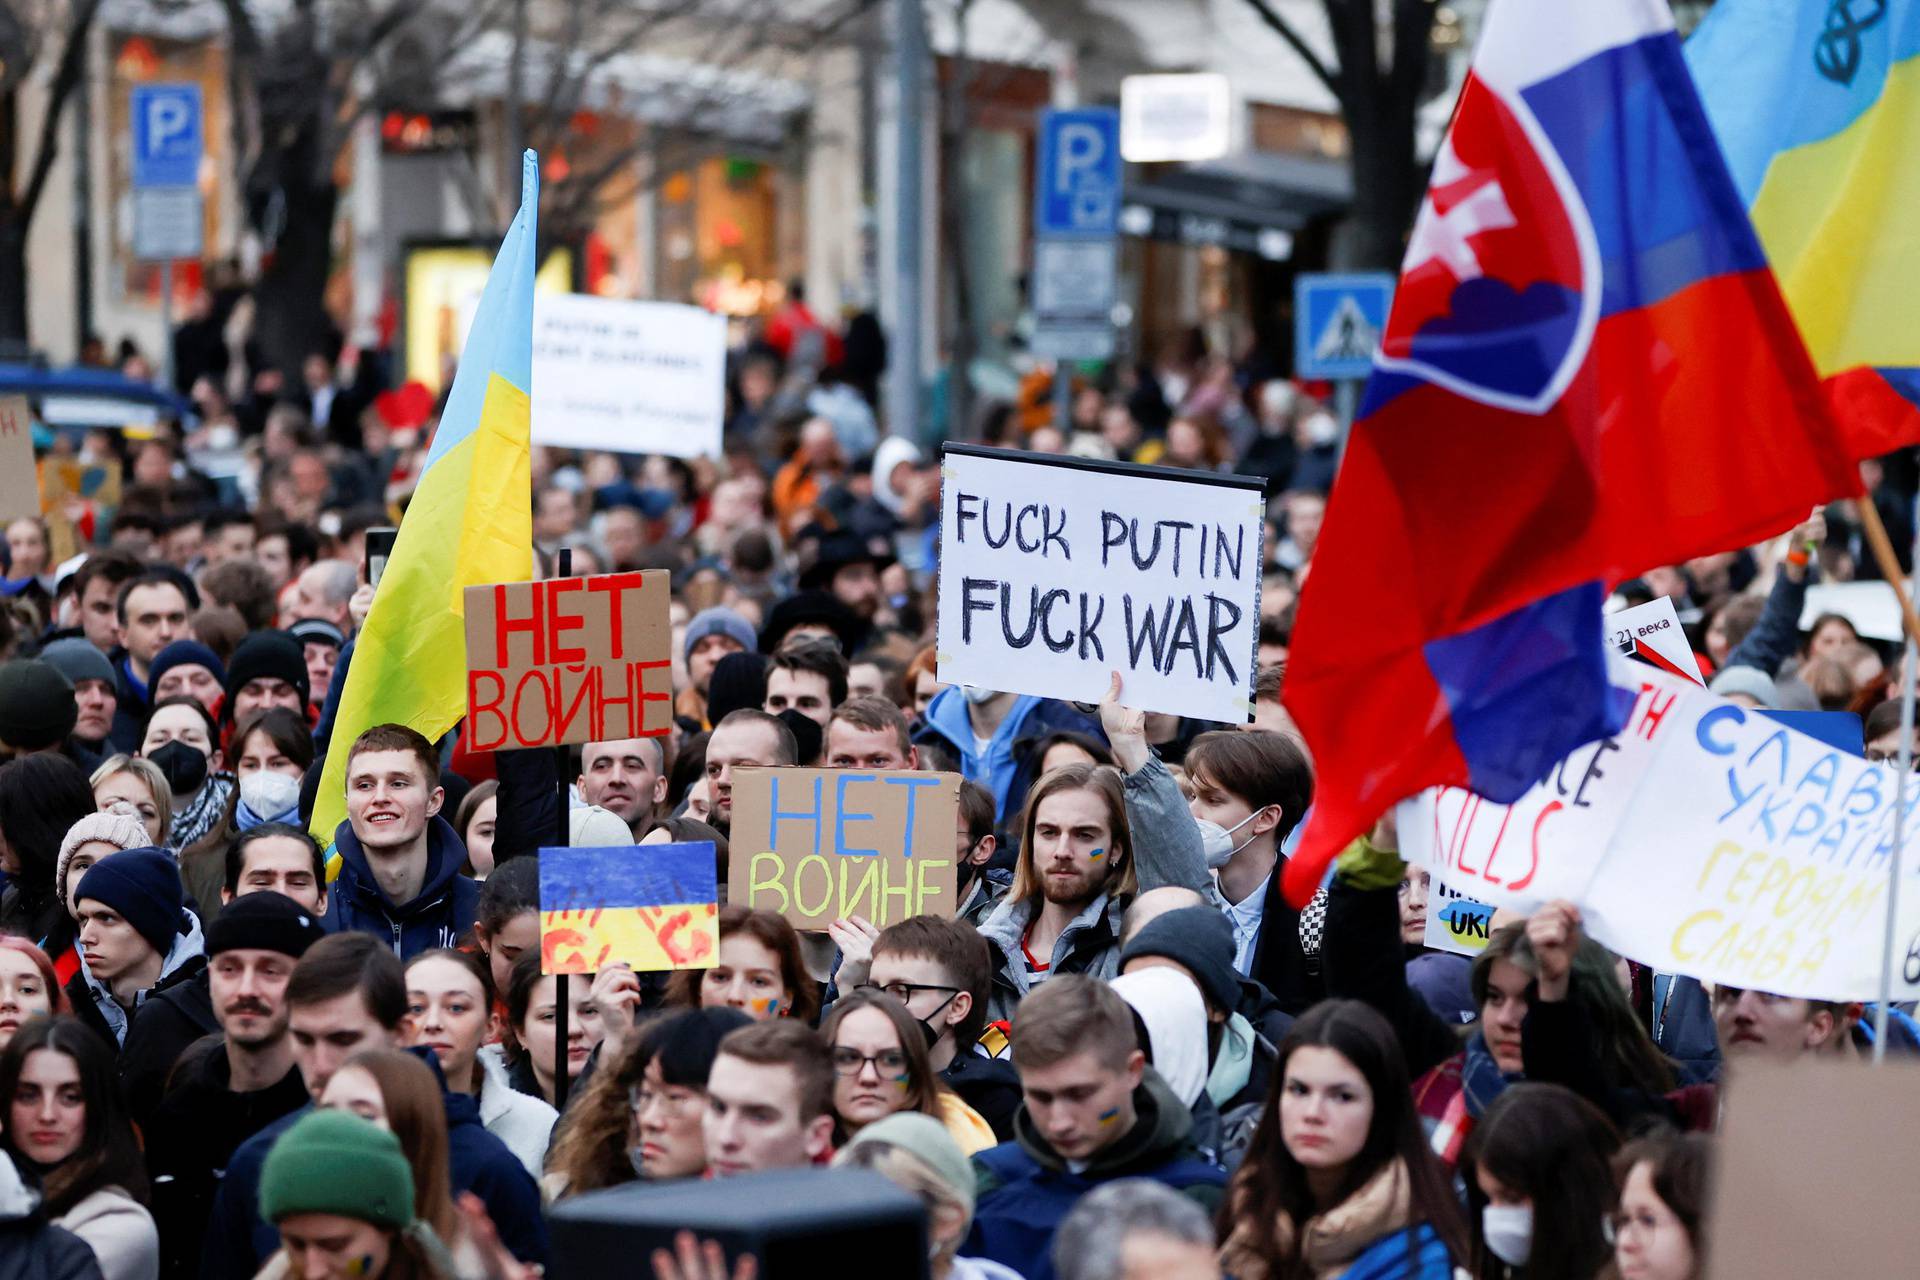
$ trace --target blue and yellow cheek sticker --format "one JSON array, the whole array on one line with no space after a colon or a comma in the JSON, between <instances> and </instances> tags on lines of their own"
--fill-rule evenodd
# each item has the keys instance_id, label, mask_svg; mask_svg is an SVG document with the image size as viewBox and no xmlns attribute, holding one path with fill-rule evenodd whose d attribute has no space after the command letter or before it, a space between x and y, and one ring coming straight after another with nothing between
<instances>
[{"instance_id":1,"label":"blue and yellow cheek sticker","mask_svg":"<svg viewBox=\"0 0 1920 1280\"><path fill-rule=\"evenodd\" d=\"M1107 851L1103 848L1098 848L1091 851L1088 858L1093 861L1098 861L1104 858Z\"/></svg>"},{"instance_id":2,"label":"blue and yellow cheek sticker","mask_svg":"<svg viewBox=\"0 0 1920 1280\"><path fill-rule=\"evenodd\" d=\"M769 997L765 999L749 999L749 1012L758 1020L773 1019L781 1014L780 1000L775 997Z\"/></svg>"},{"instance_id":3,"label":"blue and yellow cheek sticker","mask_svg":"<svg viewBox=\"0 0 1920 1280\"><path fill-rule=\"evenodd\" d=\"M1098 1118L1098 1123L1103 1127L1110 1126L1116 1122L1120 1114L1120 1110L1117 1106L1101 1114Z\"/></svg>"}]
</instances>

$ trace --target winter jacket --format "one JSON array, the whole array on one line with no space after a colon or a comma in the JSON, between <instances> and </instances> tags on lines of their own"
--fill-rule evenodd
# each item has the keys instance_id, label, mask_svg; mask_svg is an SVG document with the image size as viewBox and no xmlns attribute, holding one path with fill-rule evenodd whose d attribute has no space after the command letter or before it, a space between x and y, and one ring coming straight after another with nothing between
<instances>
[{"instance_id":1,"label":"winter jacket","mask_svg":"<svg viewBox=\"0 0 1920 1280\"><path fill-rule=\"evenodd\" d=\"M1019 696L997 728L983 754L977 750L963 690L954 686L939 693L928 706L914 741L945 746L956 753L963 775L993 792L997 823L1004 827L1019 813L1036 774L1038 761L1031 756L1023 762L1015 758L1014 745L1020 739L1057 730L1072 730L1104 742L1106 738L1097 721L1060 701L1028 695Z\"/></svg>"},{"instance_id":2,"label":"winter jacket","mask_svg":"<svg viewBox=\"0 0 1920 1280\"><path fill-rule=\"evenodd\" d=\"M450 823L437 815L429 820L427 839L427 870L420 893L406 904L391 904L378 884L349 822L342 822L336 830L336 849L342 860L339 875L330 892L325 925L330 932L361 931L386 939L403 961L425 950L454 947L473 924L480 890L477 882L458 873L466 858L464 847Z\"/></svg>"},{"instance_id":3,"label":"winter jacket","mask_svg":"<svg viewBox=\"0 0 1920 1280\"><path fill-rule=\"evenodd\" d=\"M69 1229L50 1222L44 1212L42 1196L37 1182L17 1169L12 1160L0 1154L0 1280L103 1280L101 1267L92 1249Z\"/></svg>"},{"instance_id":4,"label":"winter jacket","mask_svg":"<svg viewBox=\"0 0 1920 1280\"><path fill-rule=\"evenodd\" d=\"M150 696L147 686L139 683L132 673L129 653L123 648L116 648L107 657L115 672L116 708L107 739L116 753L137 754L143 746L146 722L151 713Z\"/></svg>"},{"instance_id":5,"label":"winter jacket","mask_svg":"<svg viewBox=\"0 0 1920 1280\"><path fill-rule=\"evenodd\" d=\"M128 1036L132 1017L141 1013L146 1002L174 986L191 981L205 970L204 941L199 921L189 912L183 912L181 922L186 928L176 936L154 985L136 994L132 1011L123 1008L106 984L94 980L82 955L79 969L64 987L75 1016L108 1039L119 1050Z\"/></svg>"},{"instance_id":6,"label":"winter jacket","mask_svg":"<svg viewBox=\"0 0 1920 1280\"><path fill-rule=\"evenodd\" d=\"M1023 1098L1017 1073L1009 1062L992 1059L970 1047L957 1053L947 1068L940 1074L944 1082L990 1125L997 1141L1004 1142L1013 1139L1013 1121Z\"/></svg>"},{"instance_id":7,"label":"winter jacket","mask_svg":"<svg viewBox=\"0 0 1920 1280\"><path fill-rule=\"evenodd\" d=\"M1124 779L1123 787L1139 892L1174 884L1207 894L1212 885L1198 831L1177 784L1160 761L1151 755L1141 768ZM1106 981L1118 973L1122 917L1132 898L1100 894L1077 915L1056 941L1048 975L1082 972ZM988 1020L1009 1019L1030 988L1020 948L1035 909L1034 901L1018 902L1004 899L978 928L993 952L994 982L988 1001Z\"/></svg>"},{"instance_id":8,"label":"winter jacket","mask_svg":"<svg viewBox=\"0 0 1920 1280\"><path fill-rule=\"evenodd\" d=\"M1282 1210L1272 1230L1275 1247L1283 1254L1298 1250L1300 1273L1321 1280L1451 1280L1455 1274L1449 1249L1428 1224L1415 1218L1409 1179L1403 1162L1396 1159L1380 1168L1368 1181L1336 1205L1299 1224ZM1272 1255L1255 1242L1250 1214L1232 1213L1233 1227L1220 1251L1221 1266L1238 1280L1265 1280L1279 1270ZM1242 1202L1243 1186L1239 1183L1228 1193L1236 1211Z\"/></svg>"},{"instance_id":9,"label":"winter jacket","mask_svg":"<svg viewBox=\"0 0 1920 1280\"><path fill-rule=\"evenodd\" d=\"M157 1230L149 1211L118 1186L108 1186L91 1193L54 1221L75 1234L90 1247L98 1261L103 1280L158 1280L160 1254Z\"/></svg>"},{"instance_id":10,"label":"winter jacket","mask_svg":"<svg viewBox=\"0 0 1920 1280\"><path fill-rule=\"evenodd\" d=\"M541 1175L546 1153L559 1113L543 1099L528 1096L514 1088L504 1061L499 1055L480 1054L475 1063L481 1078L478 1104L481 1121L487 1131L502 1142L536 1181Z\"/></svg>"},{"instance_id":11,"label":"winter jacket","mask_svg":"<svg viewBox=\"0 0 1920 1280\"><path fill-rule=\"evenodd\" d=\"M248 1138L308 1105L309 1098L299 1070L291 1067L280 1080L264 1089L241 1093L231 1091L231 1070L223 1040L212 1036L185 1053L168 1088L144 1130L152 1209L161 1240L161 1274L165 1280L187 1280L198 1273L198 1261L219 1180L237 1150Z\"/></svg>"},{"instance_id":12,"label":"winter jacket","mask_svg":"<svg viewBox=\"0 0 1920 1280\"><path fill-rule=\"evenodd\" d=\"M448 1092L444 1097L448 1126L449 1158L452 1192L472 1191L482 1199L504 1245L519 1261L545 1264L548 1252L548 1235L537 1184L509 1149L481 1125L477 1102L469 1095ZM304 1108L277 1121L241 1145L228 1165L218 1190L201 1253L200 1274L203 1280L250 1280L281 1244L277 1230L260 1218L258 1203L259 1180L265 1159L275 1140L305 1112Z\"/></svg>"},{"instance_id":13,"label":"winter jacket","mask_svg":"<svg viewBox=\"0 0 1920 1280\"><path fill-rule=\"evenodd\" d=\"M1728 655L1722 670L1736 666L1747 666L1760 670L1770 678L1776 676L1781 666L1797 650L1799 623L1808 589L1815 579L1816 571L1810 566L1797 583L1784 570L1777 573L1761 616L1740 643Z\"/></svg>"},{"instance_id":14,"label":"winter jacket","mask_svg":"<svg viewBox=\"0 0 1920 1280\"><path fill-rule=\"evenodd\" d=\"M1015 1120L1016 1139L973 1157L977 1181L976 1211L970 1233L959 1253L1000 1262L1031 1280L1053 1280L1050 1246L1057 1227L1081 1196L1104 1183L1123 1178L1148 1178L1187 1195L1211 1213L1221 1201L1226 1174L1199 1154L1191 1141L1192 1115L1150 1067L1132 1097L1137 1115L1133 1128L1094 1156L1085 1169L1077 1173L1046 1143L1023 1106Z\"/></svg>"},{"instance_id":15,"label":"winter jacket","mask_svg":"<svg viewBox=\"0 0 1920 1280\"><path fill-rule=\"evenodd\" d=\"M164 1095L168 1077L187 1049L203 1037L221 1031L212 1003L205 959L196 957L197 962L184 966L152 988L134 1011L119 1060L121 1079L132 1117L144 1129Z\"/></svg>"}]
</instances>

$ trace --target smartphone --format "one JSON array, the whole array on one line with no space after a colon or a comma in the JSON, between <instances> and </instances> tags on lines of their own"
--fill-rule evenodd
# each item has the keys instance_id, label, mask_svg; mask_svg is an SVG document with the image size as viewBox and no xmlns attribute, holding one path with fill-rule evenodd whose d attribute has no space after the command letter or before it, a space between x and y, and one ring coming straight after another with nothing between
<instances>
[{"instance_id":1,"label":"smartphone","mask_svg":"<svg viewBox=\"0 0 1920 1280\"><path fill-rule=\"evenodd\" d=\"M365 534L366 577L369 584L377 588L397 538L397 527L374 527L367 530Z\"/></svg>"}]
</instances>

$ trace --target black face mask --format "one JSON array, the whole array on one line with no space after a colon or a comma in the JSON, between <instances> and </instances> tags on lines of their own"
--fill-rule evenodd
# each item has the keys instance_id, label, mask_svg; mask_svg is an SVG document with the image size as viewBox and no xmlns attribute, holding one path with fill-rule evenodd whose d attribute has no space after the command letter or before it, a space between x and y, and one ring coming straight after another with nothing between
<instances>
[{"instance_id":1,"label":"black face mask","mask_svg":"<svg viewBox=\"0 0 1920 1280\"><path fill-rule=\"evenodd\" d=\"M148 753L146 758L161 771L174 795L186 795L195 792L205 783L209 768L209 757L188 743L176 740L165 744Z\"/></svg>"},{"instance_id":2,"label":"black face mask","mask_svg":"<svg viewBox=\"0 0 1920 1280\"><path fill-rule=\"evenodd\" d=\"M931 1050L946 1030L944 1026L936 1025L935 1020L941 1017L957 996L957 992L949 997L926 1018L917 1020L926 1042L927 1048Z\"/></svg>"}]
</instances>

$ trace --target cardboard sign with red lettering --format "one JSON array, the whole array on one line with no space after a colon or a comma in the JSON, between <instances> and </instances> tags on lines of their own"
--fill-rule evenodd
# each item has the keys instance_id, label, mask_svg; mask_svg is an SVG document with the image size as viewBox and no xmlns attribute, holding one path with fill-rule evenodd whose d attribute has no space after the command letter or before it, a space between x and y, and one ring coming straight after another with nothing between
<instances>
[{"instance_id":1,"label":"cardboard sign with red lettering","mask_svg":"<svg viewBox=\"0 0 1920 1280\"><path fill-rule=\"evenodd\" d=\"M492 751L665 735L670 731L672 713L670 593L669 573L657 570L576 578L473 586L465 589L469 750Z\"/></svg>"},{"instance_id":2,"label":"cardboard sign with red lettering","mask_svg":"<svg viewBox=\"0 0 1920 1280\"><path fill-rule=\"evenodd\" d=\"M731 777L732 815L728 902L782 914L798 928L820 930L836 919L858 914L880 928L921 913L951 917L957 906L955 842L960 776L951 773L780 768L738 770Z\"/></svg>"},{"instance_id":3,"label":"cardboard sign with red lettering","mask_svg":"<svg viewBox=\"0 0 1920 1280\"><path fill-rule=\"evenodd\" d=\"M6 521L39 515L41 506L31 432L32 417L28 401L19 395L0 398L0 518Z\"/></svg>"}]
</instances>

